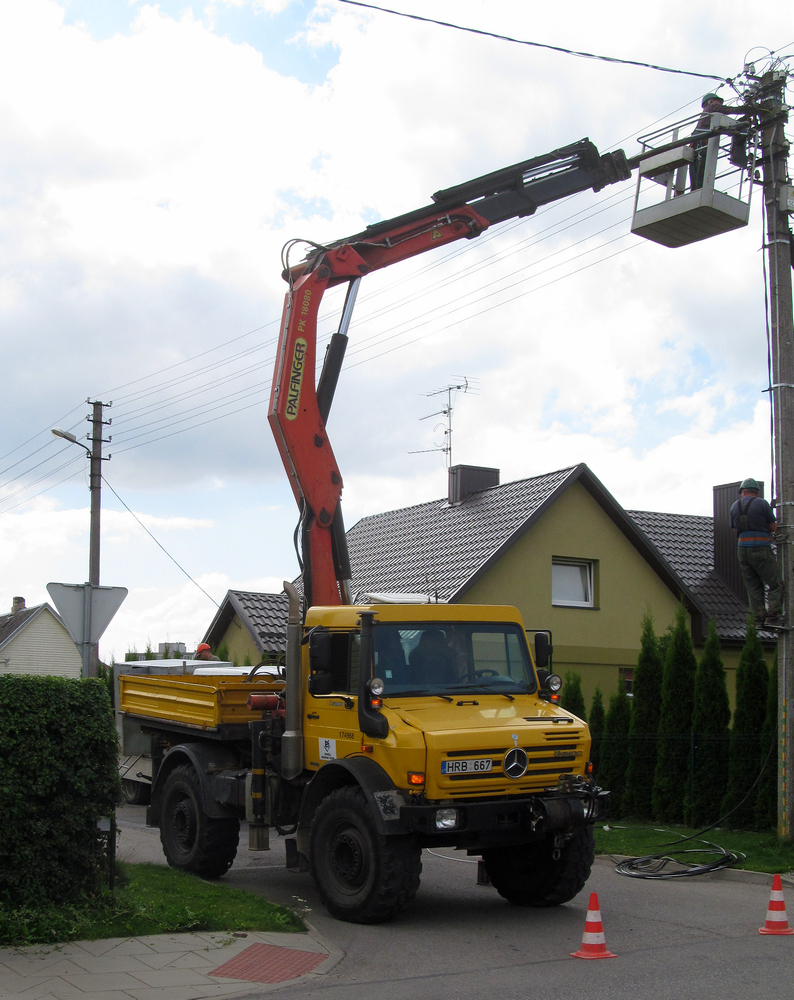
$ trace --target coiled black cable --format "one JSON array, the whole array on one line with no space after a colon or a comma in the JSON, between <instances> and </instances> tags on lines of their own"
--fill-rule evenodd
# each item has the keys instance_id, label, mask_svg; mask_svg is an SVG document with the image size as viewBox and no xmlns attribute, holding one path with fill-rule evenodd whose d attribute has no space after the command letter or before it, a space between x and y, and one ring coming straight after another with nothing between
<instances>
[{"instance_id":1,"label":"coiled black cable","mask_svg":"<svg viewBox=\"0 0 794 1000\"><path fill-rule=\"evenodd\" d=\"M745 795L737 805L714 823L692 835L658 846L671 847L691 841L697 841L706 847L670 851L627 859L617 864L615 870L619 874L634 878L655 879L669 879L701 875L728 868L747 857L741 852L729 851L720 846L701 839L702 835L720 825L745 803L758 784L768 764L776 743L773 739L761 769ZM707 855L717 855L713 860L700 863L687 861L683 856L692 854ZM679 865L675 870L666 871L667 865Z\"/></svg>"}]
</instances>

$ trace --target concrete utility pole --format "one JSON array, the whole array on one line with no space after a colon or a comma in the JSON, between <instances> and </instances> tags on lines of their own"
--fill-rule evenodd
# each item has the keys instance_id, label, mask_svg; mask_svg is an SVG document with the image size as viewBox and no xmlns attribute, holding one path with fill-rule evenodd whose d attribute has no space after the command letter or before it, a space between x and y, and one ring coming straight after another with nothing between
<instances>
[{"instance_id":1,"label":"concrete utility pole","mask_svg":"<svg viewBox=\"0 0 794 1000\"><path fill-rule=\"evenodd\" d=\"M779 697L778 736L778 835L787 840L794 838L794 634L790 630L794 624L794 434L794 325L792 319L792 264L787 203L790 187L788 176L788 144L784 132L788 119L785 107L786 71L774 70L763 75L754 96L775 120L764 128L762 141L764 194L767 222L767 247L769 267L769 301L773 382L775 478L774 483L778 529L778 557L784 583L785 628L778 639Z\"/></svg>"},{"instance_id":2,"label":"concrete utility pole","mask_svg":"<svg viewBox=\"0 0 794 1000\"><path fill-rule=\"evenodd\" d=\"M93 401L91 421L92 425L90 460L90 531L89 554L89 584L93 587L98 587L100 582L100 527L101 513L102 445L105 441L102 436L103 425L109 425L111 421L103 421L103 408L112 404L104 404L99 401ZM98 673L98 643L91 643L89 653L88 676L96 677ZM86 635L90 634L91 600L86 600L86 606L88 618Z\"/></svg>"},{"instance_id":3,"label":"concrete utility pole","mask_svg":"<svg viewBox=\"0 0 794 1000\"><path fill-rule=\"evenodd\" d=\"M82 443L74 434L59 427L52 428L52 432L55 436L76 444L83 448L90 458L90 528L89 551L89 577L84 598L83 626L82 635L87 638L92 632L92 590L99 587L100 575L100 535L102 463L112 456L102 457L102 444L111 441L102 437L102 427L110 425L111 420L103 421L103 409L113 404L89 400L85 401L92 404L92 415L86 418L92 425L92 431L88 438L91 443L91 448ZM98 674L98 642L89 643L85 638L82 649L83 661L82 676L95 678Z\"/></svg>"}]
</instances>

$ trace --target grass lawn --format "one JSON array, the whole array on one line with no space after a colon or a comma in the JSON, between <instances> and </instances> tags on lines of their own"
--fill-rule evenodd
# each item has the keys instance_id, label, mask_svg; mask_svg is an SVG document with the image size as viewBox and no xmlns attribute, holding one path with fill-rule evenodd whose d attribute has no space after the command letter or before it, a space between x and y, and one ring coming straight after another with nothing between
<instances>
[{"instance_id":1,"label":"grass lawn","mask_svg":"<svg viewBox=\"0 0 794 1000\"><path fill-rule=\"evenodd\" d=\"M690 836L698 831L679 826L669 826L620 819L595 826L596 854L638 856L674 851L674 847L667 846L671 841ZM700 839L732 851L742 852L748 856L733 867L769 873L786 873L794 870L794 843L781 842L772 831L763 832L733 831L723 828L709 831ZM681 849L690 849L702 846L697 840L681 844ZM709 860L690 856L690 860L699 862Z\"/></svg>"},{"instance_id":2,"label":"grass lawn","mask_svg":"<svg viewBox=\"0 0 794 1000\"><path fill-rule=\"evenodd\" d=\"M249 930L293 932L306 930L302 919L289 908L274 904L252 893L212 883L167 867L149 864L119 864L114 895L105 889L99 897L89 897L75 904L42 910L7 911L0 907L0 945L36 944L193 931L222 931Z\"/></svg>"}]
</instances>

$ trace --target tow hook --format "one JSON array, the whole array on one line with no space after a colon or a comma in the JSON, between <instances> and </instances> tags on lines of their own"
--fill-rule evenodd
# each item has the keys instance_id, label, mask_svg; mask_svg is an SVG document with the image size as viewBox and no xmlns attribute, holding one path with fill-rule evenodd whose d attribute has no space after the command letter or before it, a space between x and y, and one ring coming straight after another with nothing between
<instances>
[{"instance_id":1,"label":"tow hook","mask_svg":"<svg viewBox=\"0 0 794 1000\"><path fill-rule=\"evenodd\" d=\"M562 847L564 842L564 837L562 833L555 833L553 842L552 859L556 862L560 860Z\"/></svg>"}]
</instances>

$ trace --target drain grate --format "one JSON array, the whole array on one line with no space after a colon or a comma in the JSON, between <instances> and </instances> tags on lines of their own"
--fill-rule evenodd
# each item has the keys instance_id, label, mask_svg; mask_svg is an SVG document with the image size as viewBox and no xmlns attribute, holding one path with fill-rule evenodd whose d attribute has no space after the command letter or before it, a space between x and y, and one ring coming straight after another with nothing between
<instances>
[{"instance_id":1,"label":"drain grate","mask_svg":"<svg viewBox=\"0 0 794 1000\"><path fill-rule=\"evenodd\" d=\"M327 958L327 954L303 951L260 943L254 943L244 950L234 958L212 971L209 975L271 984L284 982L312 971Z\"/></svg>"}]
</instances>

